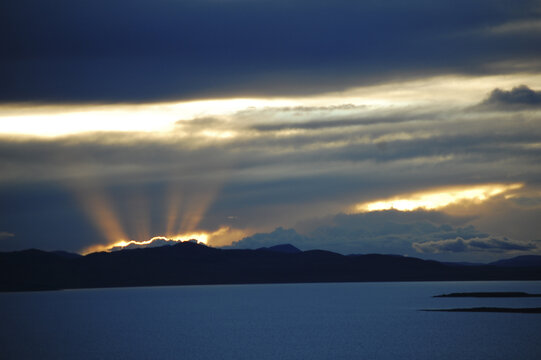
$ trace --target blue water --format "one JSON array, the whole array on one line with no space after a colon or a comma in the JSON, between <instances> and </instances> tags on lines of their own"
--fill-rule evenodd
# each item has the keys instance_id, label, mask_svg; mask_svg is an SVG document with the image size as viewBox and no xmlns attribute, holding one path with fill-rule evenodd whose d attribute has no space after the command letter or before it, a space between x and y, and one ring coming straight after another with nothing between
<instances>
[{"instance_id":1,"label":"blue water","mask_svg":"<svg viewBox=\"0 0 541 360\"><path fill-rule=\"evenodd\" d=\"M99 289L0 294L0 358L7 359L325 359L541 359L541 315L535 314L422 312L418 309L487 306L518 307L541 307L541 298L508 299L432 298L435 294L474 291L523 291L541 294L541 282L418 282L414 283L344 283L210 286Z\"/></svg>"}]
</instances>

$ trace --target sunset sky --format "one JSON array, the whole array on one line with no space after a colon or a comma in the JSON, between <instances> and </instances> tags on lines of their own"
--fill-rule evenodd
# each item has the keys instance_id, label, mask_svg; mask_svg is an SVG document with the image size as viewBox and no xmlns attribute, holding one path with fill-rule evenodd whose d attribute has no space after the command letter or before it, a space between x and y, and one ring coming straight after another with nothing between
<instances>
[{"instance_id":1,"label":"sunset sky","mask_svg":"<svg viewBox=\"0 0 541 360\"><path fill-rule=\"evenodd\" d=\"M344 253L386 253L449 261L487 261L541 252L541 1L448 0L441 1L199 0L128 0L64 1L11 0L0 3L0 204L0 252L32 248L88 253L141 242L159 244L195 238L210 245L251 249L288 242L304 250L318 248Z\"/></svg>"}]
</instances>

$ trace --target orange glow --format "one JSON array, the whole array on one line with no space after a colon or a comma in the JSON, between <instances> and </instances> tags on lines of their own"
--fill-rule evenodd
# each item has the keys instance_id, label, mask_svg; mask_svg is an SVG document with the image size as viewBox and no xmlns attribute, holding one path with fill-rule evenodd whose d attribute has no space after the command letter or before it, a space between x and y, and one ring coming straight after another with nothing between
<instances>
[{"instance_id":1,"label":"orange glow","mask_svg":"<svg viewBox=\"0 0 541 360\"><path fill-rule=\"evenodd\" d=\"M433 210L442 208L462 201L483 202L495 196L514 190L521 188L524 184L486 184L467 187L456 187L440 189L400 196L373 202L359 204L354 207L354 212L366 212L386 210L412 211L418 209Z\"/></svg>"},{"instance_id":2,"label":"orange glow","mask_svg":"<svg viewBox=\"0 0 541 360\"><path fill-rule=\"evenodd\" d=\"M107 240L111 242L128 238L119 220L109 199L104 191L97 188L96 186L92 188L77 189L76 194L85 212L93 222L97 228Z\"/></svg>"},{"instance_id":3,"label":"orange glow","mask_svg":"<svg viewBox=\"0 0 541 360\"><path fill-rule=\"evenodd\" d=\"M210 180L196 183L182 179L170 183L163 200L163 207L165 213L159 224L152 223L150 196L139 187L133 189L124 206L119 207L124 210L121 218L114 205L122 205L113 203L103 188L97 182L68 184L73 190L82 207L91 221L103 236L105 244L99 244L83 249L82 253L88 253L100 251L108 251L114 248L121 248L131 245L147 245L158 239L177 242L193 239L206 244L210 236L215 235L219 243L232 234L227 233L228 228L222 228L213 233L198 231L199 225L213 201L223 182L221 175ZM156 233L164 235L152 237Z\"/></svg>"},{"instance_id":4,"label":"orange glow","mask_svg":"<svg viewBox=\"0 0 541 360\"><path fill-rule=\"evenodd\" d=\"M150 219L148 199L144 195L142 192L136 190L128 201L129 206L130 228L135 230L135 236L137 240L145 239L149 239L151 234L150 229Z\"/></svg>"},{"instance_id":5,"label":"orange glow","mask_svg":"<svg viewBox=\"0 0 541 360\"><path fill-rule=\"evenodd\" d=\"M166 213L166 235L173 235L175 230L178 226L179 217L179 211L183 204L182 197L182 190L178 184L170 184L167 194L167 198L165 200L167 204Z\"/></svg>"},{"instance_id":6,"label":"orange glow","mask_svg":"<svg viewBox=\"0 0 541 360\"><path fill-rule=\"evenodd\" d=\"M196 193L188 195L190 207L183 212L183 216L178 231L181 232L187 231L191 231L197 227L202 219L215 195L215 192L209 189L206 193Z\"/></svg>"},{"instance_id":7,"label":"orange glow","mask_svg":"<svg viewBox=\"0 0 541 360\"><path fill-rule=\"evenodd\" d=\"M166 221L167 223L166 232L167 236L172 236L179 233L183 234L193 232L197 228L216 196L222 184L222 179L219 178L212 181L198 184L175 184L171 185L168 192Z\"/></svg>"},{"instance_id":8,"label":"orange glow","mask_svg":"<svg viewBox=\"0 0 541 360\"><path fill-rule=\"evenodd\" d=\"M177 242L195 239L199 242L207 244L210 236L217 236L217 239L223 239L230 228L223 227L213 233L209 233L196 230L210 205L214 199L221 183L217 181L201 184L174 184L170 185L165 201L166 214L164 218L165 236L150 237L151 229L149 199L141 192L134 192L128 200L128 208L127 212L130 234L135 235L135 239L129 236L122 226L112 203L104 190L95 184L84 187L73 186L76 195L88 216L107 241L107 245L99 244L83 249L82 254L103 251L109 251L114 248L121 248L131 245L148 245L157 240L161 240Z\"/></svg>"},{"instance_id":9,"label":"orange glow","mask_svg":"<svg viewBox=\"0 0 541 360\"><path fill-rule=\"evenodd\" d=\"M116 249L124 248L131 245L138 245L142 246L151 244L157 240L163 240L169 242L181 242L191 240L196 240L200 243L209 244L213 238L222 239L230 233L236 236L243 233L238 230L233 230L228 227L222 227L211 233L202 231L196 232L179 234L172 236L156 236L144 241L128 240L120 240L108 245L95 245L87 248L82 251L83 254L87 254L95 252L106 251L110 251Z\"/></svg>"},{"instance_id":10,"label":"orange glow","mask_svg":"<svg viewBox=\"0 0 541 360\"><path fill-rule=\"evenodd\" d=\"M155 236L148 240L144 241L138 241L132 240L128 241L124 240L121 240L109 246L106 248L111 249L117 247L125 247L133 244L136 245L148 245L157 240L163 240L176 242L180 242L190 240L196 240L199 242L206 244L208 240L209 235L207 233L199 232L201 233L181 234L177 235L173 237Z\"/></svg>"}]
</instances>

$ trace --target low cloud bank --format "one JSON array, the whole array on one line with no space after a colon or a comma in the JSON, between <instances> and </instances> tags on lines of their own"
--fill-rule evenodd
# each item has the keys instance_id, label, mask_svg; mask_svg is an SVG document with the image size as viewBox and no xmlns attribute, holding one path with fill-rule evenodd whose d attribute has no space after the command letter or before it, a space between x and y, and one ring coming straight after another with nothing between
<instances>
[{"instance_id":1,"label":"low cloud bank","mask_svg":"<svg viewBox=\"0 0 541 360\"><path fill-rule=\"evenodd\" d=\"M256 248L289 243L303 250L316 249L324 249L346 254L372 253L395 254L431 258L437 255L443 260L453 258L446 255L460 253L463 259L469 259L468 254L478 259L480 254L496 254L524 252L534 252L541 249L541 245L534 241L527 242L515 241L506 237L499 237L480 231L474 226L466 223L471 219L450 216L437 211L420 211L402 212L391 210L349 215L340 214L326 220L327 224L314 227L318 220L311 224L313 228L301 234L295 229L278 228L268 233L259 233L234 243L231 248Z\"/></svg>"},{"instance_id":2,"label":"low cloud bank","mask_svg":"<svg viewBox=\"0 0 541 360\"><path fill-rule=\"evenodd\" d=\"M539 250L540 248L539 244L535 242L521 242L513 241L507 238L493 238L495 237L480 238L464 239L460 237L453 239L441 240L437 241L417 242L412 244L414 249L421 253L439 253L452 252L457 253L477 251L486 252L484 251L503 253L513 251L526 251Z\"/></svg>"}]
</instances>

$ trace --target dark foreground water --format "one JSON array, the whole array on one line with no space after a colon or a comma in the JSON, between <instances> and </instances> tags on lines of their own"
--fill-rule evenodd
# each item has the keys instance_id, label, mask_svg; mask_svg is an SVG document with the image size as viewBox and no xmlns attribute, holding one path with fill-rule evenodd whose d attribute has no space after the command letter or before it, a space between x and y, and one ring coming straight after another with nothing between
<instances>
[{"instance_id":1,"label":"dark foreground water","mask_svg":"<svg viewBox=\"0 0 541 360\"><path fill-rule=\"evenodd\" d=\"M307 359L537 359L541 359L541 315L535 314L422 312L418 309L486 306L517 307L541 307L541 298L492 299L458 298L431 298L437 294L455 292L484 291L522 291L541 294L541 282L418 282L414 283L351 283L205 286L73 290L52 292L0 293L0 359Z\"/></svg>"}]
</instances>

